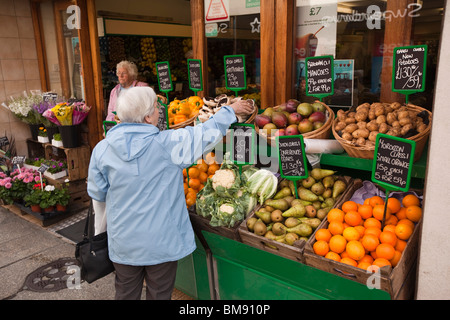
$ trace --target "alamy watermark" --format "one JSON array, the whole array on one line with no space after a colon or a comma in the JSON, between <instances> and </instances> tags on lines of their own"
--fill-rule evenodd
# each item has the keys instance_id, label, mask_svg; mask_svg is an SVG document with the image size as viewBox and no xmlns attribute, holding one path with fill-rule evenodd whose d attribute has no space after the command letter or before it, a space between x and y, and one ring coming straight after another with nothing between
<instances>
[{"instance_id":1,"label":"alamy watermark","mask_svg":"<svg viewBox=\"0 0 450 320\"><path fill-rule=\"evenodd\" d=\"M71 14L66 21L66 25L68 29L80 29L81 27L81 23L80 19L81 11L79 6L75 5L71 5L67 7L66 13Z\"/></svg>"}]
</instances>

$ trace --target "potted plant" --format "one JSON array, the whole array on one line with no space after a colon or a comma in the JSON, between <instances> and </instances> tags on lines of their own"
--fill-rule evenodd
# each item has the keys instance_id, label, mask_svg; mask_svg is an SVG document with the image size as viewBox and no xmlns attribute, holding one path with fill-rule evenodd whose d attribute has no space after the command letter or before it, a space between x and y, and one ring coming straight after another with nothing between
<instances>
[{"instance_id":1,"label":"potted plant","mask_svg":"<svg viewBox=\"0 0 450 320\"><path fill-rule=\"evenodd\" d=\"M44 126L40 126L42 127L39 127L38 136L38 141L42 143L47 143L49 142L47 134L47 130Z\"/></svg>"},{"instance_id":2,"label":"potted plant","mask_svg":"<svg viewBox=\"0 0 450 320\"><path fill-rule=\"evenodd\" d=\"M44 159L36 157L37 158L26 158L26 159L23 166L26 168L36 170L38 170L42 163L42 162L46 161Z\"/></svg>"},{"instance_id":3,"label":"potted plant","mask_svg":"<svg viewBox=\"0 0 450 320\"><path fill-rule=\"evenodd\" d=\"M53 136L53 138L51 142L53 146L59 147L63 147L63 145L61 135L60 133L55 133Z\"/></svg>"},{"instance_id":4,"label":"potted plant","mask_svg":"<svg viewBox=\"0 0 450 320\"><path fill-rule=\"evenodd\" d=\"M44 175L50 178L55 179L59 179L67 175L67 165L66 161L62 160L59 161L52 159L50 160L46 160L43 162L49 166L49 168L45 171Z\"/></svg>"},{"instance_id":5,"label":"potted plant","mask_svg":"<svg viewBox=\"0 0 450 320\"><path fill-rule=\"evenodd\" d=\"M41 187L36 187L32 192L28 194L24 197L25 205L25 206L29 206L33 212L38 212L39 214L42 210L40 205L41 203L41 199L44 191L39 188Z\"/></svg>"},{"instance_id":6,"label":"potted plant","mask_svg":"<svg viewBox=\"0 0 450 320\"><path fill-rule=\"evenodd\" d=\"M70 196L69 191L67 187L68 186L67 179L66 180L66 186L64 187L58 188L54 190L54 194L56 203L56 211L66 211L68 205L70 200Z\"/></svg>"}]
</instances>

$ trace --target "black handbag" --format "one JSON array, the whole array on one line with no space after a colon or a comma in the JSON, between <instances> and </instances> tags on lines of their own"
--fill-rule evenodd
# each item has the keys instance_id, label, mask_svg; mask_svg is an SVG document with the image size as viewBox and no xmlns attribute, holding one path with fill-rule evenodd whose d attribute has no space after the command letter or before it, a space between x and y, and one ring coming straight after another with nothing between
<instances>
[{"instance_id":1,"label":"black handbag","mask_svg":"<svg viewBox=\"0 0 450 320\"><path fill-rule=\"evenodd\" d=\"M86 221L84 232L83 240L76 245L75 253L75 257L79 263L81 268L81 279L91 283L105 276L115 270L113 264L109 258L108 247L107 232L104 232L97 235L93 236L93 228L89 227L92 218L93 204L91 200Z\"/></svg>"}]
</instances>

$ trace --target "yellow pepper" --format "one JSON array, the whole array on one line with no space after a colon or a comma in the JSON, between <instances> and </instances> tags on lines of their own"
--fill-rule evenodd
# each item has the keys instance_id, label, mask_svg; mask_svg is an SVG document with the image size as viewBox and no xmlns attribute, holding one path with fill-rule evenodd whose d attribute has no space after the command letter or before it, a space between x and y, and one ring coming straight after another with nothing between
<instances>
[{"instance_id":1,"label":"yellow pepper","mask_svg":"<svg viewBox=\"0 0 450 320\"><path fill-rule=\"evenodd\" d=\"M179 114L189 116L191 113L191 109L190 105L186 99L181 101L180 102L178 105L179 108L177 114Z\"/></svg>"}]
</instances>

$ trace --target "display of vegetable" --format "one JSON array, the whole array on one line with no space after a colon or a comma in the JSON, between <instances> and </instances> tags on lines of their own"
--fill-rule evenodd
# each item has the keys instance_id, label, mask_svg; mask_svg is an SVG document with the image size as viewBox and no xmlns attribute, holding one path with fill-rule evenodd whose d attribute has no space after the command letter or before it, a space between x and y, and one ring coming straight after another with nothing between
<instances>
[{"instance_id":1,"label":"display of vegetable","mask_svg":"<svg viewBox=\"0 0 450 320\"><path fill-rule=\"evenodd\" d=\"M257 196L260 204L263 204L265 200L271 198L275 194L277 190L278 180L276 176L270 171L265 169L262 169L250 176L247 182L247 188L250 193Z\"/></svg>"},{"instance_id":2,"label":"display of vegetable","mask_svg":"<svg viewBox=\"0 0 450 320\"><path fill-rule=\"evenodd\" d=\"M241 97L229 96L225 94L222 94L214 98L210 97L204 97L203 99L204 105L199 109L198 120L201 122L206 122L209 118L220 110L222 106L230 105L231 104L244 98ZM242 123L246 121L249 116L243 117L239 115L238 118L239 122ZM252 99L245 99L255 108L257 107L255 101Z\"/></svg>"}]
</instances>

